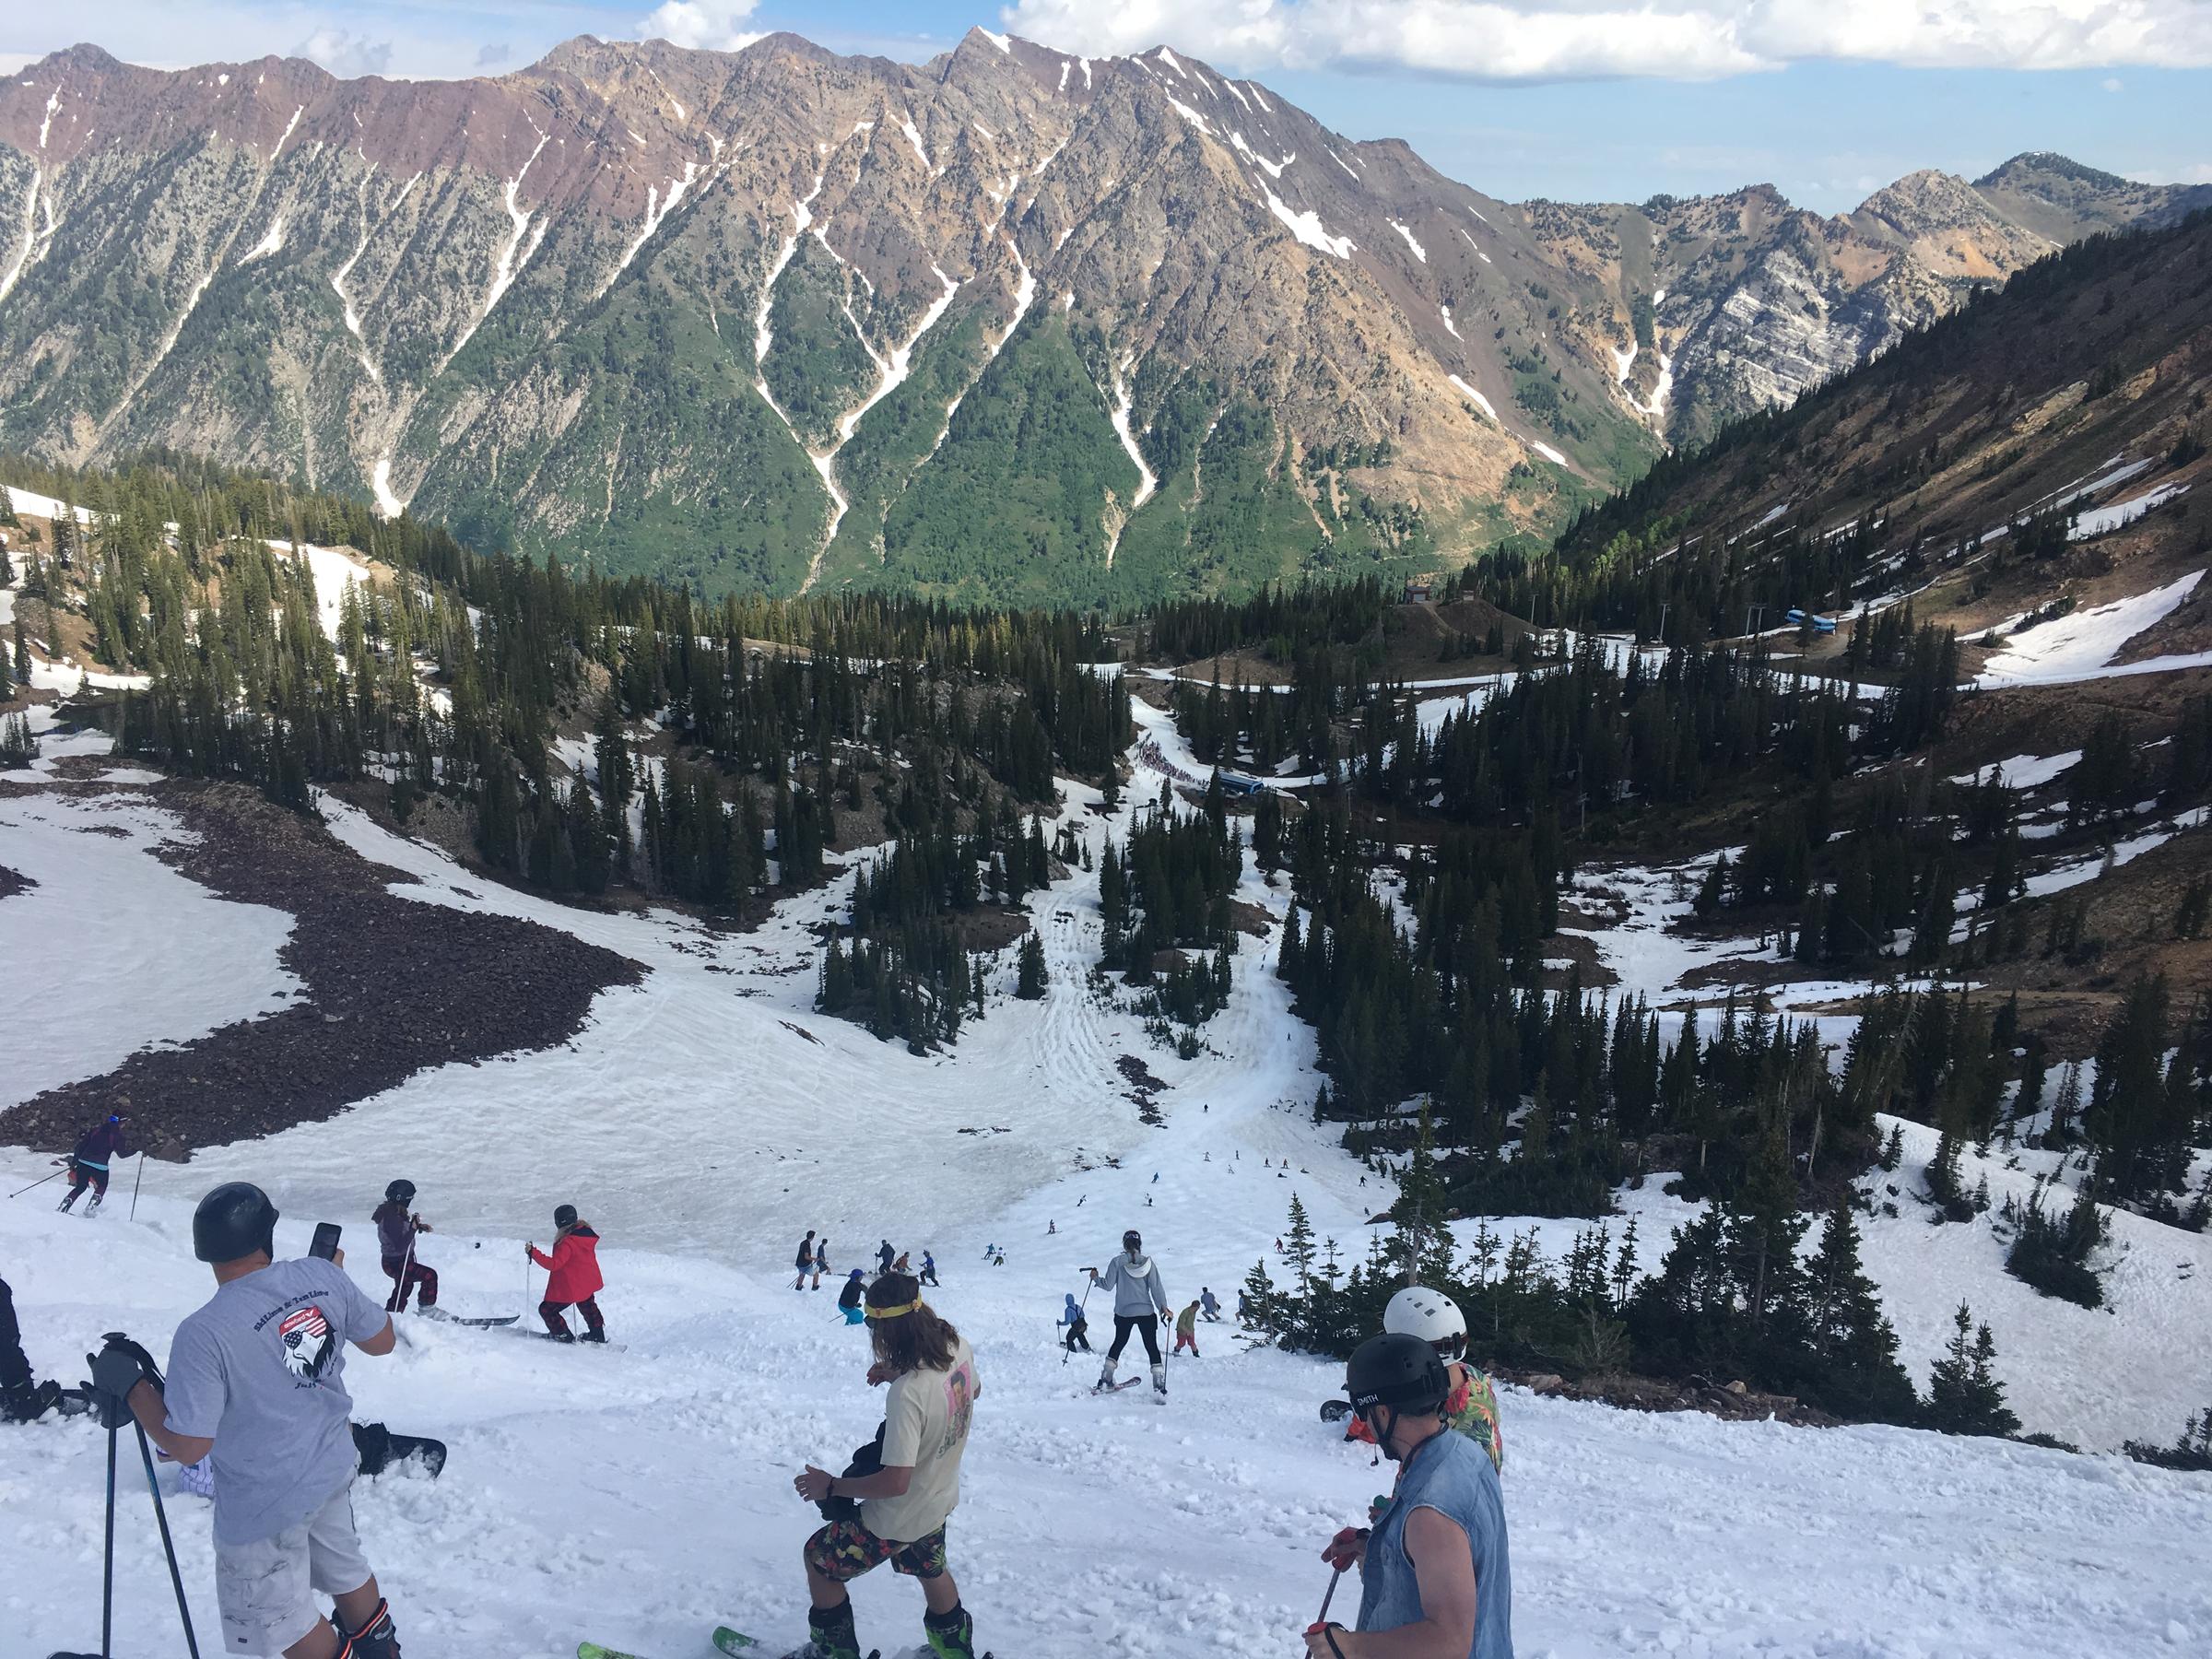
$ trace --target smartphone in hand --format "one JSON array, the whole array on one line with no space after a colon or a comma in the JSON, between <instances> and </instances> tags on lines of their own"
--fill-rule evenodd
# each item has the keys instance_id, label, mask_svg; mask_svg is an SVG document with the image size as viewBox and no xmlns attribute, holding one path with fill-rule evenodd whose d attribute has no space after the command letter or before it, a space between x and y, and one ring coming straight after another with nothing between
<instances>
[{"instance_id":1,"label":"smartphone in hand","mask_svg":"<svg viewBox=\"0 0 2212 1659\"><path fill-rule=\"evenodd\" d=\"M310 1251L311 1255L327 1260L335 1259L342 1230L339 1224L325 1221L318 1223L315 1229Z\"/></svg>"}]
</instances>

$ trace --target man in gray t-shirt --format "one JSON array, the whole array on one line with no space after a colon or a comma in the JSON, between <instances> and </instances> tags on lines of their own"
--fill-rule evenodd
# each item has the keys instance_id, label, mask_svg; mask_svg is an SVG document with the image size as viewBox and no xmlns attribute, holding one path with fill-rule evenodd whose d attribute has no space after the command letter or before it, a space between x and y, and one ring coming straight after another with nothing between
<instances>
[{"instance_id":1,"label":"man in gray t-shirt","mask_svg":"<svg viewBox=\"0 0 2212 1659\"><path fill-rule=\"evenodd\" d=\"M399 1659L391 1619L354 1533L349 1490L358 1465L343 1375L348 1342L372 1356L391 1353L395 1340L389 1315L343 1272L342 1259L271 1260L276 1208L258 1187L233 1182L208 1194L194 1215L194 1254L212 1265L218 1289L176 1331L165 1385L149 1379L130 1389L128 1404L149 1437L182 1464L212 1455L218 1604L227 1652L296 1659ZM335 1597L339 1628L325 1619L312 1594L319 1591Z\"/></svg>"}]
</instances>

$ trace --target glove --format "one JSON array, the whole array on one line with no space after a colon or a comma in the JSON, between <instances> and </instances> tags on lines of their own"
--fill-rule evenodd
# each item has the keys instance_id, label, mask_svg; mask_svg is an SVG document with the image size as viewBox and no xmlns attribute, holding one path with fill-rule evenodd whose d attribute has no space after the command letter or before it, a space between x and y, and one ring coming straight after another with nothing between
<instances>
[{"instance_id":1,"label":"glove","mask_svg":"<svg viewBox=\"0 0 2212 1659\"><path fill-rule=\"evenodd\" d=\"M158 1391L162 1388L162 1379L149 1354L139 1345L123 1338L110 1342L99 1354L87 1356L91 1369L90 1388L93 1405L104 1428L118 1428L132 1418L127 1397L141 1381L152 1382Z\"/></svg>"}]
</instances>

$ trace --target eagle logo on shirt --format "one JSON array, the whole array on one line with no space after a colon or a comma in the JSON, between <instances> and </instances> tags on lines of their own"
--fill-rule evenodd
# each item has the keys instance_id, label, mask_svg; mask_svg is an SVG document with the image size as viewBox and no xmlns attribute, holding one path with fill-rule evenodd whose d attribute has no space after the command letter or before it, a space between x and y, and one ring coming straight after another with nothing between
<instances>
[{"instance_id":1,"label":"eagle logo on shirt","mask_svg":"<svg viewBox=\"0 0 2212 1659\"><path fill-rule=\"evenodd\" d=\"M310 1302L285 1314L278 1327L285 1366L294 1376L310 1384L319 1382L335 1347L332 1329L319 1307Z\"/></svg>"}]
</instances>

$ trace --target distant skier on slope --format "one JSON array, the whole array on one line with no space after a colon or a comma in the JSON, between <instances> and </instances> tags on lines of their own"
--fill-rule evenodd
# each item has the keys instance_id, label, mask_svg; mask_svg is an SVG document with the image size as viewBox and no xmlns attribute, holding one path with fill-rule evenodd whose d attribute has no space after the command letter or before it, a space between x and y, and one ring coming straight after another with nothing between
<instances>
[{"instance_id":1,"label":"distant skier on slope","mask_svg":"<svg viewBox=\"0 0 2212 1659\"><path fill-rule=\"evenodd\" d=\"M418 1235L433 1230L409 1208L418 1192L413 1182L401 1179L388 1183L384 1201L371 1216L377 1228L382 1270L395 1286L385 1305L387 1312L405 1312L409 1295L419 1285L418 1307L426 1312L435 1308L439 1286L438 1275L415 1258Z\"/></svg>"},{"instance_id":2,"label":"distant skier on slope","mask_svg":"<svg viewBox=\"0 0 2212 1659\"><path fill-rule=\"evenodd\" d=\"M1115 1336L1094 1393L1113 1389L1118 1360L1133 1331L1140 1333L1150 1362L1152 1379L1157 1396L1164 1402L1167 1391L1165 1368L1155 1330L1155 1313L1159 1324L1167 1324L1171 1316L1157 1266L1144 1255L1140 1232L1133 1229L1123 1234L1123 1253L1115 1257L1102 1275L1097 1268L1086 1268L1095 1283L1114 1292Z\"/></svg>"},{"instance_id":3,"label":"distant skier on slope","mask_svg":"<svg viewBox=\"0 0 2212 1659\"><path fill-rule=\"evenodd\" d=\"M814 1230L809 1230L799 1243L794 1259L795 1274L794 1291L802 1291L806 1288L809 1273L815 1270L816 1256L815 1235Z\"/></svg>"},{"instance_id":4,"label":"distant skier on slope","mask_svg":"<svg viewBox=\"0 0 2212 1659\"><path fill-rule=\"evenodd\" d=\"M137 1150L127 1143L124 1116L112 1112L80 1136L70 1156L70 1188L57 1207L67 1214L88 1184L94 1193L84 1212L87 1218L97 1217L108 1187L112 1160L134 1155Z\"/></svg>"},{"instance_id":5,"label":"distant skier on slope","mask_svg":"<svg viewBox=\"0 0 2212 1659\"><path fill-rule=\"evenodd\" d=\"M1464 1316L1454 1301L1442 1294L1417 1285L1398 1291L1385 1307L1384 1333L1413 1335L1429 1344L1443 1361L1450 1384L1443 1413L1447 1424L1482 1447L1496 1470L1501 1473L1503 1454L1501 1426L1495 1389L1488 1376L1465 1360L1466 1329ZM1346 1440L1372 1442L1363 1418L1355 1413L1347 1426Z\"/></svg>"},{"instance_id":6,"label":"distant skier on slope","mask_svg":"<svg viewBox=\"0 0 2212 1659\"><path fill-rule=\"evenodd\" d=\"M1204 1318L1210 1323L1221 1323L1220 1303L1209 1288L1202 1287L1200 1303Z\"/></svg>"},{"instance_id":7,"label":"distant skier on slope","mask_svg":"<svg viewBox=\"0 0 2212 1659\"><path fill-rule=\"evenodd\" d=\"M936 1287L939 1283L933 1253L925 1248L924 1254L920 1281L924 1286Z\"/></svg>"},{"instance_id":8,"label":"distant skier on slope","mask_svg":"<svg viewBox=\"0 0 2212 1659\"><path fill-rule=\"evenodd\" d=\"M1506 1523L1496 1471L1464 1436L1450 1432L1441 1414L1450 1385L1442 1359L1431 1347L1408 1334L1387 1333L1360 1345L1347 1365L1348 1398L1383 1455L1400 1465L1394 1493L1370 1527L1340 1528L1321 1554L1339 1572L1357 1564L1363 1581L1356 1632L1331 1622L1306 1632L1307 1659L1369 1659L1382 1653L1441 1659L1512 1659L1510 1560Z\"/></svg>"},{"instance_id":9,"label":"distant skier on slope","mask_svg":"<svg viewBox=\"0 0 2212 1659\"><path fill-rule=\"evenodd\" d=\"M1092 1351L1087 1336L1087 1317L1072 1292L1065 1295L1063 1314L1057 1323L1067 1328L1062 1346L1071 1353L1079 1347L1087 1353Z\"/></svg>"},{"instance_id":10,"label":"distant skier on slope","mask_svg":"<svg viewBox=\"0 0 2212 1659\"><path fill-rule=\"evenodd\" d=\"M835 1476L810 1463L794 1480L798 1494L811 1503L841 1497L860 1500L859 1518L832 1520L810 1536L804 1550L810 1596L809 1643L799 1652L806 1659L858 1659L861 1653L846 1583L885 1562L920 1583L927 1606L923 1630L933 1659L975 1659L972 1624L947 1563L946 1528L959 1497L959 1468L981 1386L972 1351L958 1331L921 1300L919 1284L911 1277L894 1274L879 1277L866 1293L866 1316L874 1358L867 1382L889 1384L878 1470L864 1476Z\"/></svg>"},{"instance_id":11,"label":"distant skier on slope","mask_svg":"<svg viewBox=\"0 0 2212 1659\"><path fill-rule=\"evenodd\" d=\"M812 1289L818 1290L821 1287L822 1277L831 1270L827 1251L826 1235L816 1240L814 1254Z\"/></svg>"},{"instance_id":12,"label":"distant skier on slope","mask_svg":"<svg viewBox=\"0 0 2212 1659\"><path fill-rule=\"evenodd\" d=\"M865 1288L864 1270L858 1268L850 1270L847 1283L841 1288L838 1302L848 1325L857 1325L863 1323L863 1300Z\"/></svg>"},{"instance_id":13,"label":"distant skier on slope","mask_svg":"<svg viewBox=\"0 0 2212 1659\"><path fill-rule=\"evenodd\" d=\"M549 1334L559 1342L577 1341L565 1317L564 1308L576 1305L587 1326L581 1339L589 1343L606 1343L605 1323L594 1296L605 1284L595 1256L598 1235L589 1225L582 1221L574 1206L563 1203L554 1213L557 1234L554 1251L549 1256L539 1252L533 1242L525 1245L529 1259L549 1270L547 1289L538 1310Z\"/></svg>"},{"instance_id":14,"label":"distant skier on slope","mask_svg":"<svg viewBox=\"0 0 2212 1659\"><path fill-rule=\"evenodd\" d=\"M1194 1359L1200 1357L1196 1342L1195 1324L1200 1304L1196 1300L1182 1311L1175 1323L1175 1336L1174 1352L1181 1353L1187 1346Z\"/></svg>"},{"instance_id":15,"label":"distant skier on slope","mask_svg":"<svg viewBox=\"0 0 2212 1659\"><path fill-rule=\"evenodd\" d=\"M896 1253L888 1239L880 1241L877 1253L878 1270L879 1274L891 1272Z\"/></svg>"}]
</instances>

